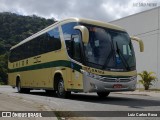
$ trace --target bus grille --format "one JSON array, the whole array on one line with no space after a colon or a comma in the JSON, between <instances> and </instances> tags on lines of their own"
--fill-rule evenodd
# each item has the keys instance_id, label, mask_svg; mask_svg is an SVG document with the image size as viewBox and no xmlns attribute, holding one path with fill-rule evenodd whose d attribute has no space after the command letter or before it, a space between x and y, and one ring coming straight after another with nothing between
<instances>
[{"instance_id":1,"label":"bus grille","mask_svg":"<svg viewBox=\"0 0 160 120\"><path fill-rule=\"evenodd\" d=\"M100 79L100 81L107 82L129 82L133 79L127 78L108 78L104 77Z\"/></svg>"}]
</instances>

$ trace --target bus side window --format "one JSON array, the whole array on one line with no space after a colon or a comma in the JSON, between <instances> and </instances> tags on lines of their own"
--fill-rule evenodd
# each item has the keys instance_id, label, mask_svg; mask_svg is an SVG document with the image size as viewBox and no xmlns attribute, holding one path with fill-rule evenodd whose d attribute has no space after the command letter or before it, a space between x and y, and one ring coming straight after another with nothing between
<instances>
[{"instance_id":1,"label":"bus side window","mask_svg":"<svg viewBox=\"0 0 160 120\"><path fill-rule=\"evenodd\" d=\"M46 38L47 48L47 52L48 52L60 49L61 47L61 42L58 28L59 27L55 28L46 33Z\"/></svg>"},{"instance_id":2,"label":"bus side window","mask_svg":"<svg viewBox=\"0 0 160 120\"><path fill-rule=\"evenodd\" d=\"M80 62L81 62L81 56L80 41L80 35L79 31L75 30L74 27L75 26L78 24L75 22L70 22L72 23L68 23L61 26L62 27L63 35L65 42L67 51L69 56L74 59Z\"/></svg>"},{"instance_id":3,"label":"bus side window","mask_svg":"<svg viewBox=\"0 0 160 120\"><path fill-rule=\"evenodd\" d=\"M39 45L39 54L42 54L46 52L46 47L47 49L45 39L45 35L44 34L38 37Z\"/></svg>"}]
</instances>

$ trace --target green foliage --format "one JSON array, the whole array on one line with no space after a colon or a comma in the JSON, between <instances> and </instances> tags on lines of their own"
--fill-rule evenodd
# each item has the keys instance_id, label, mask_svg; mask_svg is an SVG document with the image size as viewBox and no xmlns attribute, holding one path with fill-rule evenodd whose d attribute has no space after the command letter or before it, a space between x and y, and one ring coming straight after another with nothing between
<instances>
[{"instance_id":1,"label":"green foliage","mask_svg":"<svg viewBox=\"0 0 160 120\"><path fill-rule=\"evenodd\" d=\"M2 80L0 76L0 85L4 85L5 84Z\"/></svg>"},{"instance_id":2,"label":"green foliage","mask_svg":"<svg viewBox=\"0 0 160 120\"><path fill-rule=\"evenodd\" d=\"M12 13L4 12L2 13L0 13L0 83L7 83L7 66L8 54L10 47L14 45L28 37L35 33L52 24L55 22L54 19L47 19L36 16L35 15L31 16L23 16Z\"/></svg>"},{"instance_id":3,"label":"green foliage","mask_svg":"<svg viewBox=\"0 0 160 120\"><path fill-rule=\"evenodd\" d=\"M4 53L6 54L0 55L0 84L5 83L3 84L7 84L7 64L8 56L8 52Z\"/></svg>"},{"instance_id":4,"label":"green foliage","mask_svg":"<svg viewBox=\"0 0 160 120\"><path fill-rule=\"evenodd\" d=\"M151 75L156 73L152 72L143 71L143 72L137 74L143 79L139 80L139 82L144 86L145 90L147 90L152 86L152 82L156 80L156 76Z\"/></svg>"}]
</instances>

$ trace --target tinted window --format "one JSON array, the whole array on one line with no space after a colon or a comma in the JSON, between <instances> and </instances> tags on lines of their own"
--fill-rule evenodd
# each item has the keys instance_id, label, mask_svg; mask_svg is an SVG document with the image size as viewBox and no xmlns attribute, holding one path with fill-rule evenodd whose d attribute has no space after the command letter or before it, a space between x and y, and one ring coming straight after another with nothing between
<instances>
[{"instance_id":1,"label":"tinted window","mask_svg":"<svg viewBox=\"0 0 160 120\"><path fill-rule=\"evenodd\" d=\"M12 50L11 51L9 59L11 63L12 62L13 62L24 59L38 55L42 54L56 50L60 49L61 47L60 35L59 32L58 28L59 27L55 28L49 31L48 32L41 35L26 43Z\"/></svg>"},{"instance_id":2,"label":"tinted window","mask_svg":"<svg viewBox=\"0 0 160 120\"><path fill-rule=\"evenodd\" d=\"M47 51L45 52L50 52L51 51L60 49L61 47L60 37L58 28L56 28L46 33L46 44L47 42L46 46L47 48L46 49Z\"/></svg>"}]
</instances>

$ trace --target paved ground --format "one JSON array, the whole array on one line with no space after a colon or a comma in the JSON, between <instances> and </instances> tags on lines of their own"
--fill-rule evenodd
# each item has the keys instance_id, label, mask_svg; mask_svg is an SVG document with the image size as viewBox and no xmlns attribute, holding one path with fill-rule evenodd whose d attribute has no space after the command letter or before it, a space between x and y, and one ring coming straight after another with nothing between
<instances>
[{"instance_id":1,"label":"paved ground","mask_svg":"<svg viewBox=\"0 0 160 120\"><path fill-rule=\"evenodd\" d=\"M21 110L25 111L26 110L37 110L58 111L74 111L70 114L73 114L75 110L76 111L160 111L160 93L148 92L141 92L137 91L133 92L127 92L123 93L121 92L115 93L111 93L108 98L103 99L99 99L96 94L74 94L68 99L62 99L55 97L51 95L47 95L44 91L33 91L32 90L30 94L20 94L16 92L16 89L13 89L9 86L0 86L0 110ZM150 118L144 117L137 117L139 118L133 117L90 117L88 118L85 117L81 118L68 118L71 119L76 119L74 120L81 119L94 119L99 120L97 119L104 120L154 120L159 120L159 118L153 117L148 117ZM12 101L8 101L9 98Z\"/></svg>"},{"instance_id":2,"label":"paved ground","mask_svg":"<svg viewBox=\"0 0 160 120\"><path fill-rule=\"evenodd\" d=\"M8 111L42 111L46 110L45 106L44 106L41 104L30 101L24 100L23 98L10 96L11 95L1 94L0 92L0 111L5 111L3 112ZM53 118L24 118L22 119L25 120L57 120L57 118L55 117L51 117ZM21 120L22 118L0 118L0 120Z\"/></svg>"},{"instance_id":3,"label":"paved ground","mask_svg":"<svg viewBox=\"0 0 160 120\"><path fill-rule=\"evenodd\" d=\"M131 95L135 95L148 96L156 97L160 97L160 91L148 91L150 90L146 91L142 91L136 90L137 91L129 92L115 92L118 94L124 94L128 95L126 94Z\"/></svg>"}]
</instances>

